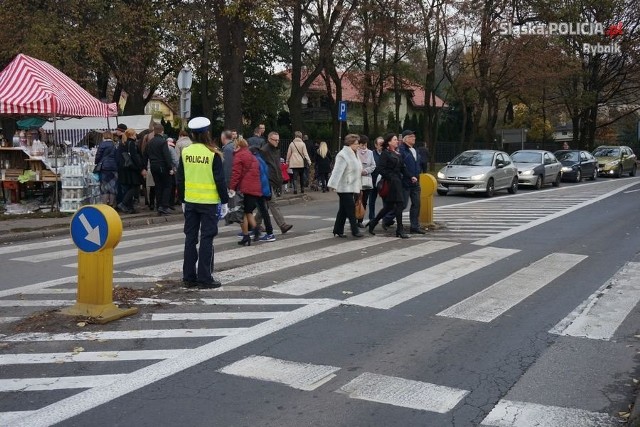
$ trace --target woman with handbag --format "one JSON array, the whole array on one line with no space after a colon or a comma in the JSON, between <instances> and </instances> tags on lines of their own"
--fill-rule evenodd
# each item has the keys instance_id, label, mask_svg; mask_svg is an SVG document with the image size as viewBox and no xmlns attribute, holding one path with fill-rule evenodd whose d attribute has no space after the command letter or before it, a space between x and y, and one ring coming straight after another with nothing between
<instances>
[{"instance_id":1,"label":"woman with handbag","mask_svg":"<svg viewBox=\"0 0 640 427\"><path fill-rule=\"evenodd\" d=\"M105 131L103 134L103 140L99 145L96 153L95 160L96 167L93 172L99 172L100 192L103 203L115 208L116 204L118 178L116 156L117 148L113 140L113 135L111 131Z\"/></svg>"},{"instance_id":2,"label":"woman with handbag","mask_svg":"<svg viewBox=\"0 0 640 427\"><path fill-rule=\"evenodd\" d=\"M383 200L383 208L379 211L374 220L370 221L368 225L369 234L375 235L374 230L379 221L389 212L394 211L397 223L396 236L405 239L409 237L404 231L402 222L403 202L402 176L415 182L416 178L410 176L406 169L405 165L400 156L396 151L398 146L398 139L396 135L392 133L385 134L382 146L383 150L380 156L380 162L376 169L387 187L386 192L379 189L379 193Z\"/></svg>"},{"instance_id":3,"label":"woman with handbag","mask_svg":"<svg viewBox=\"0 0 640 427\"><path fill-rule=\"evenodd\" d=\"M311 162L306 146L301 138L296 137L291 143L288 148L287 157L287 162L292 170L293 171L291 179L294 194L297 194L296 181L296 176L300 177L299 178L301 193L304 193L304 179L305 169L308 169Z\"/></svg>"},{"instance_id":4,"label":"woman with handbag","mask_svg":"<svg viewBox=\"0 0 640 427\"><path fill-rule=\"evenodd\" d=\"M364 135L360 135L359 146L357 153L358 158L362 165L361 179L362 189L360 196L356 202L361 204L363 211L366 211L367 202L373 187L372 175L376 167L376 165L372 151L368 149L368 145L369 141L368 137ZM358 228L364 228L363 224L364 214L358 218Z\"/></svg>"},{"instance_id":5,"label":"woman with handbag","mask_svg":"<svg viewBox=\"0 0 640 427\"><path fill-rule=\"evenodd\" d=\"M355 214L355 197L360 194L361 186L361 181L362 165L356 154L359 136L355 134L349 134L345 136L343 149L336 155L334 167L327 186L335 189L339 197L339 209L335 221L333 231L334 236L342 238L347 238L344 234L345 219L349 219L352 235L359 238L364 236L359 230Z\"/></svg>"},{"instance_id":6,"label":"woman with handbag","mask_svg":"<svg viewBox=\"0 0 640 427\"><path fill-rule=\"evenodd\" d=\"M117 205L117 209L124 213L135 213L134 206L134 198L140 193L140 186L143 182L143 178L141 174L142 168L142 158L137 148L136 139L136 131L130 128L125 131L124 136L118 146L116 159L118 164L118 182L121 187L124 195L122 201Z\"/></svg>"}]
</instances>

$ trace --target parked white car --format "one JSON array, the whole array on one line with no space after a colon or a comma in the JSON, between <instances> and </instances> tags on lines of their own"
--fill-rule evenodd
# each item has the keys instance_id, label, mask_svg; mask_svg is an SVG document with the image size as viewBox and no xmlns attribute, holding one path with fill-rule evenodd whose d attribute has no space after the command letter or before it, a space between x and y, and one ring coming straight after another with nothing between
<instances>
[{"instance_id":1,"label":"parked white car","mask_svg":"<svg viewBox=\"0 0 640 427\"><path fill-rule=\"evenodd\" d=\"M562 165L551 152L543 150L520 150L511 154L511 158L518 170L518 181L520 185L528 185L532 186L536 189L540 189L544 184L551 184L555 187L559 186L562 176L561 170Z\"/></svg>"},{"instance_id":2,"label":"parked white car","mask_svg":"<svg viewBox=\"0 0 640 427\"><path fill-rule=\"evenodd\" d=\"M518 189L518 182L517 169L507 153L494 150L468 150L458 155L442 169L437 174L438 187L437 191L440 196L447 195L449 191L454 191L470 193L483 193L488 197L492 197L497 190L506 189L513 195Z\"/></svg>"}]
</instances>

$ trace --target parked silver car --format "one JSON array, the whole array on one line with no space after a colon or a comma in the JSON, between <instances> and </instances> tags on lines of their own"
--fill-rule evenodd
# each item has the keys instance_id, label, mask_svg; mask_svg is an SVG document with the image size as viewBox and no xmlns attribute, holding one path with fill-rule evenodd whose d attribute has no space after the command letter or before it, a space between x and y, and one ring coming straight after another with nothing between
<instances>
[{"instance_id":1,"label":"parked silver car","mask_svg":"<svg viewBox=\"0 0 640 427\"><path fill-rule=\"evenodd\" d=\"M506 152L492 150L469 150L458 155L442 169L437 174L438 187L437 191L440 196L447 195L449 191L456 191L472 193L484 193L488 197L492 197L497 190L506 189L512 194L516 193L518 189L517 169Z\"/></svg>"},{"instance_id":2,"label":"parked silver car","mask_svg":"<svg viewBox=\"0 0 640 427\"><path fill-rule=\"evenodd\" d=\"M559 186L562 177L561 173L562 165L551 152L543 150L520 150L511 154L511 158L518 170L518 182L522 185L529 185L534 186L537 190L546 184L551 184L556 187Z\"/></svg>"}]
</instances>

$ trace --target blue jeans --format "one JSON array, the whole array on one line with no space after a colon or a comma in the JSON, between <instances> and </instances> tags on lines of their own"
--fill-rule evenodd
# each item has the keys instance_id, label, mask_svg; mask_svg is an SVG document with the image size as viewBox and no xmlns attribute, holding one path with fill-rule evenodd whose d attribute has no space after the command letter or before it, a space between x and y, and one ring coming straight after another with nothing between
<instances>
[{"instance_id":1,"label":"blue jeans","mask_svg":"<svg viewBox=\"0 0 640 427\"><path fill-rule=\"evenodd\" d=\"M184 216L185 220L184 226L185 240L183 268L183 280L189 282L196 282L204 284L211 284L213 280L212 274L213 270L214 256L213 239L218 233L218 224L217 204L202 204L185 202ZM199 253L196 247L198 243L198 236L200 240Z\"/></svg>"}]
</instances>

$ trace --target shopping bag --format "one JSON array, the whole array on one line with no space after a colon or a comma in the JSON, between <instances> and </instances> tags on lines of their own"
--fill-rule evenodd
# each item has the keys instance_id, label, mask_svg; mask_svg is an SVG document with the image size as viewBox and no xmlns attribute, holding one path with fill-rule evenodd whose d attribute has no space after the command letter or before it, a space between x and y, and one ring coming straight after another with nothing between
<instances>
[{"instance_id":1,"label":"shopping bag","mask_svg":"<svg viewBox=\"0 0 640 427\"><path fill-rule=\"evenodd\" d=\"M387 180L383 179L382 179L378 182L377 186L378 194L383 198L387 196L389 192L390 188L390 186Z\"/></svg>"}]
</instances>

